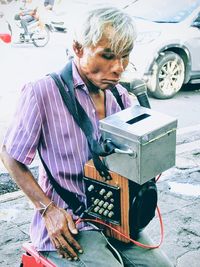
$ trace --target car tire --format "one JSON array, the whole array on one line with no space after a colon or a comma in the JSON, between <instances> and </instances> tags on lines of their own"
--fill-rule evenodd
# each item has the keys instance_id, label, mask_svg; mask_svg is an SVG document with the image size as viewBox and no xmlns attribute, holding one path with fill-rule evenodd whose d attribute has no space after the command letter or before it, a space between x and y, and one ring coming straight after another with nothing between
<instances>
[{"instance_id":1,"label":"car tire","mask_svg":"<svg viewBox=\"0 0 200 267\"><path fill-rule=\"evenodd\" d=\"M183 60L179 55L175 53L170 51L166 51L161 54L155 62L152 69L152 74L148 82L147 83L148 89L151 95L156 98L161 99L168 99L173 97L181 88L183 84L185 76L185 66Z\"/></svg>"}]
</instances>

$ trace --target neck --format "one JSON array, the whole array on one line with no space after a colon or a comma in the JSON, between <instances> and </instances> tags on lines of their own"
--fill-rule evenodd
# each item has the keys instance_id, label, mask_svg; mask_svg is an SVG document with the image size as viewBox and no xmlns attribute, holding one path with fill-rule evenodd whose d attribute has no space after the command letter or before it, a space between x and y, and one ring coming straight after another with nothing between
<instances>
[{"instance_id":1,"label":"neck","mask_svg":"<svg viewBox=\"0 0 200 267\"><path fill-rule=\"evenodd\" d=\"M95 85L89 80L86 78L85 81L87 87L90 94L99 94L100 92L100 88Z\"/></svg>"}]
</instances>

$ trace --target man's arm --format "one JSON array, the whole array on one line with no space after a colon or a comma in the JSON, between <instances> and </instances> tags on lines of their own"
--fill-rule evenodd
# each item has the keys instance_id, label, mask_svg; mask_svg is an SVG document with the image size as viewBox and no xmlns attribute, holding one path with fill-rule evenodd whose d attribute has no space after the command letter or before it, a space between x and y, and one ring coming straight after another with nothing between
<instances>
[{"instance_id":1,"label":"man's arm","mask_svg":"<svg viewBox=\"0 0 200 267\"><path fill-rule=\"evenodd\" d=\"M42 205L48 206L43 216L47 230L52 242L56 248L59 254L64 257L69 259L73 259L77 260L78 256L76 251L83 252L80 246L74 238L72 234L76 234L77 230L71 216L65 210L58 207L55 204L49 205L51 201L45 194L39 185L29 169L23 164L16 160L12 158L6 150L5 144L0 155L1 159L11 176L22 190L33 203L38 210L44 207Z\"/></svg>"}]
</instances>

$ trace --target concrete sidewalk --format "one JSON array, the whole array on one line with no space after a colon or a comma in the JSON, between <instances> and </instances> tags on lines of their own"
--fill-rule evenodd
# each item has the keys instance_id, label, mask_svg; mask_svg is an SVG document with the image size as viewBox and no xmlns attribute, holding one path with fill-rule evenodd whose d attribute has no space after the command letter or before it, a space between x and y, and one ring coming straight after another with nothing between
<instances>
[{"instance_id":1,"label":"concrete sidewalk","mask_svg":"<svg viewBox=\"0 0 200 267\"><path fill-rule=\"evenodd\" d=\"M200 218L199 214L200 206L200 187L199 183L200 179L200 125L197 126L178 130L177 139L177 155L176 166L163 173L158 183L159 195L159 207L161 211L164 225L164 240L162 248L177 267L200 267ZM20 266L21 250L22 243L30 239L28 232L33 209L32 205L20 190L16 192L5 194L0 196L0 266L3 267L9 266L16 267ZM160 228L158 219L156 216L146 229L156 245L160 239Z\"/></svg>"}]
</instances>

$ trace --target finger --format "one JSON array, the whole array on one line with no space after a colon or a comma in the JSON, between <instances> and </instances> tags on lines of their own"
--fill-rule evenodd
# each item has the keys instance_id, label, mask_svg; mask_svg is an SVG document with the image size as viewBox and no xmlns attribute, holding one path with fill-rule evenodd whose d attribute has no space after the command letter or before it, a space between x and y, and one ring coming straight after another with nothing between
<instances>
[{"instance_id":1,"label":"finger","mask_svg":"<svg viewBox=\"0 0 200 267\"><path fill-rule=\"evenodd\" d=\"M65 237L60 236L62 237L59 237L59 242L61 246L62 250L75 260L79 259L78 258L78 255L77 254L71 246L64 238Z\"/></svg>"},{"instance_id":2,"label":"finger","mask_svg":"<svg viewBox=\"0 0 200 267\"><path fill-rule=\"evenodd\" d=\"M66 231L63 231L63 236L68 243L80 253L83 253L82 247L80 245L73 237L73 236L68 234L70 233Z\"/></svg>"},{"instance_id":3,"label":"finger","mask_svg":"<svg viewBox=\"0 0 200 267\"><path fill-rule=\"evenodd\" d=\"M73 260L72 259L66 251L64 250L63 249L61 245L58 240L55 240L54 243L55 243L55 247L57 251L60 256L60 257L65 258L69 260Z\"/></svg>"},{"instance_id":4,"label":"finger","mask_svg":"<svg viewBox=\"0 0 200 267\"><path fill-rule=\"evenodd\" d=\"M68 222L68 227L71 233L74 234L78 234L78 229L77 231L76 226L73 220L71 215L67 214L66 213L66 217Z\"/></svg>"}]
</instances>

